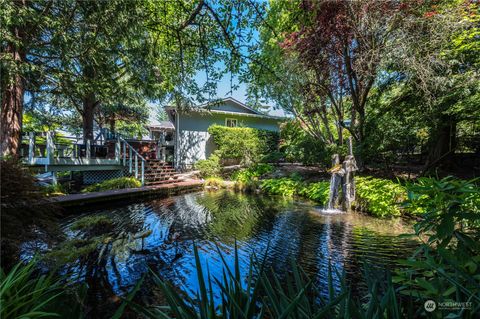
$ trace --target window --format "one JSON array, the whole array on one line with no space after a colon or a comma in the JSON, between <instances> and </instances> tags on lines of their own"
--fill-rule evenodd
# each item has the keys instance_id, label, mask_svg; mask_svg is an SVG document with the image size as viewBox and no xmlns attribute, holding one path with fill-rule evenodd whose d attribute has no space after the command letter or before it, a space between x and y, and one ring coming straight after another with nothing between
<instances>
[{"instance_id":1,"label":"window","mask_svg":"<svg viewBox=\"0 0 480 319\"><path fill-rule=\"evenodd\" d=\"M237 120L235 119L230 118L226 118L225 123L226 126L229 127L237 127Z\"/></svg>"}]
</instances>

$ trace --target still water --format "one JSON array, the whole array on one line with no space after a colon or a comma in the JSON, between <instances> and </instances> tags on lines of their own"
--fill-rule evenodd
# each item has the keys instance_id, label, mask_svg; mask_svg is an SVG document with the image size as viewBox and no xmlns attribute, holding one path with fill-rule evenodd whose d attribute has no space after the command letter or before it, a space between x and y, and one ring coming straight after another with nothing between
<instances>
[{"instance_id":1,"label":"still water","mask_svg":"<svg viewBox=\"0 0 480 319\"><path fill-rule=\"evenodd\" d=\"M211 274L220 278L223 266L217 250L221 251L228 264L233 265L235 238L237 243L241 267L244 272L248 270L249 256L254 253L261 257L265 253L267 264L280 274L290 267L290 262L293 258L327 293L327 271L330 263L339 273L345 273L347 279L355 286L361 287L363 270L365 262L372 268L381 270L394 267L397 259L411 255L415 243L397 235L410 232L412 227L399 220L382 220L355 213L332 214L322 213L322 209L311 202L248 194L242 194L224 191L194 193L157 200L150 200L114 208L100 209L74 214L62 221L62 228L67 238L87 240L89 236L102 236L95 252L73 263L67 270L78 280L88 283L92 293L100 299L107 300L114 296L125 295L149 269L191 295L195 294L198 289L193 248L193 241L197 245L204 270L209 269ZM94 234L72 229L73 224L86 216L105 216L112 223L96 230ZM155 293L147 283L140 293L151 298ZM339 280L334 278L338 286Z\"/></svg>"}]
</instances>

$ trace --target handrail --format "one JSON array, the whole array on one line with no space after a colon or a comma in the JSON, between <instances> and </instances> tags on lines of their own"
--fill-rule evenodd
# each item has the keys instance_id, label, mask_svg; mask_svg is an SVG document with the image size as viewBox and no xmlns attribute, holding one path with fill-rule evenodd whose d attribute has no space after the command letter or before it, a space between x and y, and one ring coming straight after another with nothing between
<instances>
[{"instance_id":1,"label":"handrail","mask_svg":"<svg viewBox=\"0 0 480 319\"><path fill-rule=\"evenodd\" d=\"M133 157L133 153L135 157L135 166L134 164L135 172L135 178L138 178L139 173L138 170L138 159L142 160L141 161L141 183L143 187L145 180L144 176L145 174L145 167L146 159L131 145L122 137L119 135L117 136L118 140L116 150L116 159L120 162L123 162L123 165L126 166L126 146L128 146L129 153L128 164L130 175L133 171ZM122 161L120 161L120 154L123 148L123 155ZM123 142L123 147L122 149L120 143Z\"/></svg>"}]
</instances>

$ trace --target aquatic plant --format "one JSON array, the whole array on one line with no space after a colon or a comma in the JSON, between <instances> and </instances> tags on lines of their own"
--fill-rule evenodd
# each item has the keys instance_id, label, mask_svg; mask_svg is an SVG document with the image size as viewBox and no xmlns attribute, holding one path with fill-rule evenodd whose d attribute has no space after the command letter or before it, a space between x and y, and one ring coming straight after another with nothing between
<instances>
[{"instance_id":1,"label":"aquatic plant","mask_svg":"<svg viewBox=\"0 0 480 319\"><path fill-rule=\"evenodd\" d=\"M137 179L133 177L121 177L112 179L99 183L91 185L83 189L82 192L96 192L109 190L141 187L141 182Z\"/></svg>"}]
</instances>

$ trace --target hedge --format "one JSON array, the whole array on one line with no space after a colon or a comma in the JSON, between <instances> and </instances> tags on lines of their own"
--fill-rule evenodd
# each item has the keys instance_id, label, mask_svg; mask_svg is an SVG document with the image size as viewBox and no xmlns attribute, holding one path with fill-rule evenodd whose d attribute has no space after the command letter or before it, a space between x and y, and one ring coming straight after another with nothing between
<instances>
[{"instance_id":1,"label":"hedge","mask_svg":"<svg viewBox=\"0 0 480 319\"><path fill-rule=\"evenodd\" d=\"M212 136L217 147L216 154L223 160L238 160L242 163L246 163L247 164L260 161L269 154L277 152L279 141L279 136L278 132L269 131L243 127L228 127L217 125L213 125L209 127L208 131Z\"/></svg>"}]
</instances>

